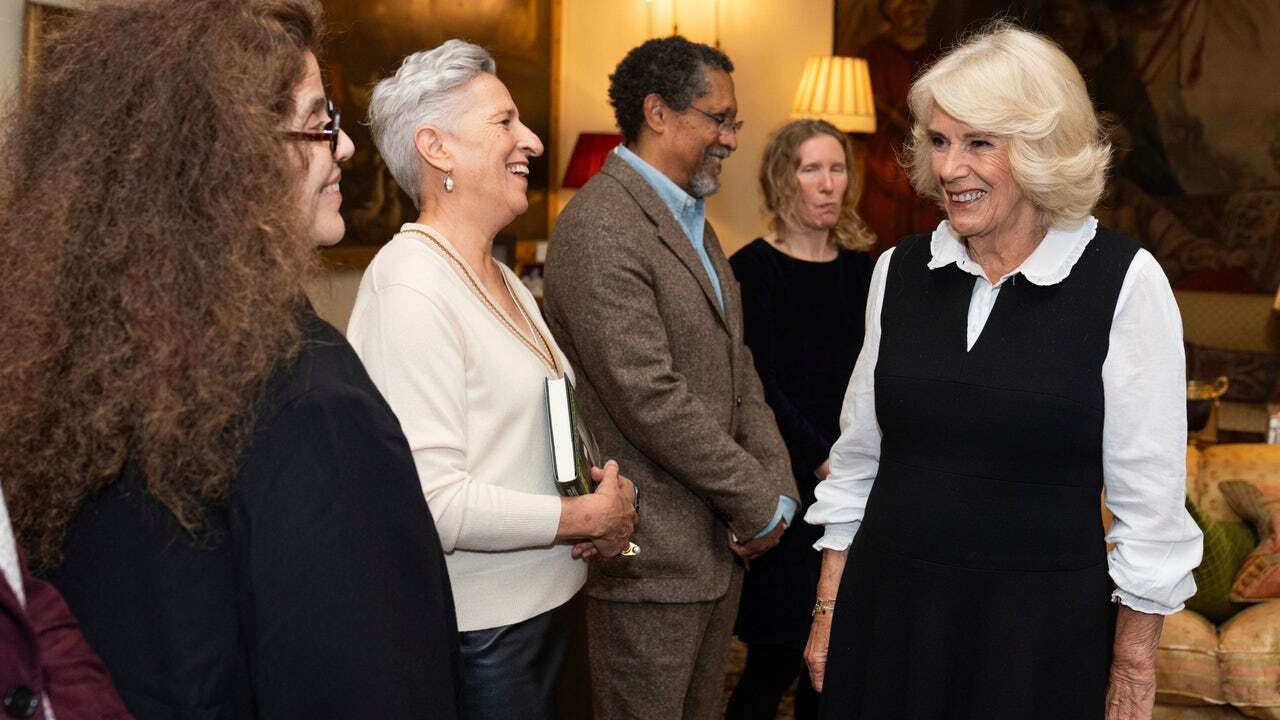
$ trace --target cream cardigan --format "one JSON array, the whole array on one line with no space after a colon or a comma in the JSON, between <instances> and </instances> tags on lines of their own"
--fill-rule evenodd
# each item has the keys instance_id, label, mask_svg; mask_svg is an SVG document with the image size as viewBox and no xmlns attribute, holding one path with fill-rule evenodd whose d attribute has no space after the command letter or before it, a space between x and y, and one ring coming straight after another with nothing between
<instances>
[{"instance_id":1,"label":"cream cardigan","mask_svg":"<svg viewBox=\"0 0 1280 720\"><path fill-rule=\"evenodd\" d=\"M435 235L458 262L462 260L444 238L428 227L409 223L378 252L361 280L347 334L371 377L401 421L445 552L461 632L517 623L565 603L585 584L587 563L571 559L568 545L552 545L560 518L560 500L554 487L546 414L544 380L554 372L496 317L457 265L426 237L405 230L415 229ZM533 298L509 270L502 268L515 296L554 351L562 368L569 367L543 322Z\"/></svg>"}]
</instances>

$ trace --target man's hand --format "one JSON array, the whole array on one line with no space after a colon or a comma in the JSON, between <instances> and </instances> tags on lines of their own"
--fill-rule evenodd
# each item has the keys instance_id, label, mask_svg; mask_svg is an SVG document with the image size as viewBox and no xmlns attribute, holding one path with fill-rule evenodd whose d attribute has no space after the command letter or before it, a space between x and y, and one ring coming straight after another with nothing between
<instances>
[{"instance_id":1,"label":"man's hand","mask_svg":"<svg viewBox=\"0 0 1280 720\"><path fill-rule=\"evenodd\" d=\"M770 533L743 543L737 542L731 534L729 542L730 549L737 555L747 560L753 560L777 545L786 529L787 525L786 520L781 520L778 524Z\"/></svg>"}]
</instances>

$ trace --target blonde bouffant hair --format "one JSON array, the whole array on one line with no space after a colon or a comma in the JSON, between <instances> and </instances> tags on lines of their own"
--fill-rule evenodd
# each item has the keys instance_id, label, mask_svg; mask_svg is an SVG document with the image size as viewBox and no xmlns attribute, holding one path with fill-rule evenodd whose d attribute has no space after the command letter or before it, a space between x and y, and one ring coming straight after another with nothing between
<instances>
[{"instance_id":1,"label":"blonde bouffant hair","mask_svg":"<svg viewBox=\"0 0 1280 720\"><path fill-rule=\"evenodd\" d=\"M909 176L918 193L942 202L942 193L931 167L932 146L927 127L935 108L980 131L1007 138L1011 174L1026 197L1038 209L1042 222L1050 227L1073 225L1088 216L1102 195L1112 150L1101 129L1082 76L1067 55L1054 42L1005 21L997 21L959 44L934 63L913 84L907 98L914 124L906 148Z\"/></svg>"},{"instance_id":2,"label":"blonde bouffant hair","mask_svg":"<svg viewBox=\"0 0 1280 720\"><path fill-rule=\"evenodd\" d=\"M853 166L853 151L849 140L845 134L826 121L814 119L802 119L793 121L779 129L770 139L764 152L759 176L759 180L771 229L781 241L787 225L799 225L800 191L796 176L800 161L799 148L806 140L825 134L837 140L843 151L849 180L843 196L840 214L836 224L830 231L831 245L851 251L866 251L875 245L876 237L857 213L856 207L861 190Z\"/></svg>"}]
</instances>

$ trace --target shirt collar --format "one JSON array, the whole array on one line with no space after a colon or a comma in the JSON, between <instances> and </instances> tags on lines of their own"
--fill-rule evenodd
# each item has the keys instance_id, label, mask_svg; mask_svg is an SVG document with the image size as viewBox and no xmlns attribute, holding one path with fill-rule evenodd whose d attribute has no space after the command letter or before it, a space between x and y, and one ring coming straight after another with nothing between
<instances>
[{"instance_id":1,"label":"shirt collar","mask_svg":"<svg viewBox=\"0 0 1280 720\"><path fill-rule=\"evenodd\" d=\"M696 217L701 215L705 208L705 200L691 196L683 189L624 145L616 146L614 152L641 175L664 203L678 219L683 219L692 215Z\"/></svg>"},{"instance_id":2,"label":"shirt collar","mask_svg":"<svg viewBox=\"0 0 1280 720\"><path fill-rule=\"evenodd\" d=\"M1096 234L1097 218L1090 216L1078 224L1051 228L1026 260L1008 275L1020 274L1033 283L1042 286L1057 284L1067 277L1089 243ZM933 232L930 245L931 257L928 269L937 269L953 263L960 269L976 276L985 277L981 267L970 258L965 244L961 238L944 219Z\"/></svg>"}]
</instances>

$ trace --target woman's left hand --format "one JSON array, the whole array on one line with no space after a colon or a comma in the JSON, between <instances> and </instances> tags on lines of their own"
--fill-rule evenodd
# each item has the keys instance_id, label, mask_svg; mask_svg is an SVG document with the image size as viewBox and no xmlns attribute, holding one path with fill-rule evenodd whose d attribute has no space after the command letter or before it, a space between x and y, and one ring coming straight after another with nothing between
<instances>
[{"instance_id":1,"label":"woman's left hand","mask_svg":"<svg viewBox=\"0 0 1280 720\"><path fill-rule=\"evenodd\" d=\"M1118 610L1114 653L1106 702L1105 720L1151 720L1156 694L1156 672L1155 665L1156 651L1164 619L1162 615L1143 613L1121 605Z\"/></svg>"}]
</instances>

